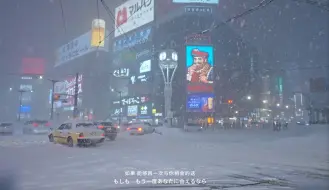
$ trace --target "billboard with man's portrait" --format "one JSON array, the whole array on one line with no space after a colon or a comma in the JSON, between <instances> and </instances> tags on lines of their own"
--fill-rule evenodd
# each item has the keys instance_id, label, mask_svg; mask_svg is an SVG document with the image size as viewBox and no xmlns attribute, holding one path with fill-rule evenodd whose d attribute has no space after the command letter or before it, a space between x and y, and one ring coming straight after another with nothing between
<instances>
[{"instance_id":1,"label":"billboard with man's portrait","mask_svg":"<svg viewBox=\"0 0 329 190\"><path fill-rule=\"evenodd\" d=\"M206 46L186 45L186 73L187 95L187 99L186 106L187 112L214 112L214 70L214 51L212 46Z\"/></svg>"},{"instance_id":2,"label":"billboard with man's portrait","mask_svg":"<svg viewBox=\"0 0 329 190\"><path fill-rule=\"evenodd\" d=\"M187 69L186 69L187 91L190 92L213 92L213 85L214 75L213 70L214 62L213 47L211 46L186 46L186 65Z\"/></svg>"}]
</instances>

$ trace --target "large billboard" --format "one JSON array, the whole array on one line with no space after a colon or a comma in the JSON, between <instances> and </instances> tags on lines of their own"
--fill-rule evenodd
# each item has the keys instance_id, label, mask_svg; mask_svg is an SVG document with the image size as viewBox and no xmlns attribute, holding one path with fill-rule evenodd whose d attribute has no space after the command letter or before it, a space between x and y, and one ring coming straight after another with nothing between
<instances>
[{"instance_id":1,"label":"large billboard","mask_svg":"<svg viewBox=\"0 0 329 190\"><path fill-rule=\"evenodd\" d=\"M56 54L55 63L55 67L59 66L75 59L82 56L94 51L108 51L109 49L109 41L108 39L104 39L104 44L99 42L98 38L99 39L103 37L102 36L99 38L99 35L95 35L95 31L93 31L98 29L93 29L93 30L86 33L78 37L66 44L57 49ZM97 37L94 40L93 37Z\"/></svg>"},{"instance_id":2,"label":"large billboard","mask_svg":"<svg viewBox=\"0 0 329 190\"><path fill-rule=\"evenodd\" d=\"M142 26L153 21L154 19L154 0L129 0L115 9L115 28L114 37L117 37Z\"/></svg>"},{"instance_id":3,"label":"large billboard","mask_svg":"<svg viewBox=\"0 0 329 190\"><path fill-rule=\"evenodd\" d=\"M54 93L62 94L60 99L64 99L66 100L65 102L61 102L61 101L56 102L55 107L63 107L73 108L74 104L74 99L76 79L74 76L70 76L72 77L67 77L64 81L58 82L55 84ZM81 75L79 75L78 80L78 94L81 94L82 92L82 88L83 76ZM82 102L82 98L80 95L78 98L78 104L80 105Z\"/></svg>"},{"instance_id":4,"label":"large billboard","mask_svg":"<svg viewBox=\"0 0 329 190\"><path fill-rule=\"evenodd\" d=\"M214 64L214 51L212 46L204 46L186 45L186 68L187 100L187 105L186 107L188 112L214 112L214 107L213 103L214 101L214 84L213 86L214 78L213 68Z\"/></svg>"},{"instance_id":5,"label":"large billboard","mask_svg":"<svg viewBox=\"0 0 329 190\"><path fill-rule=\"evenodd\" d=\"M22 74L31 75L43 75L45 71L45 59L41 58L33 57L27 57L22 59L21 72Z\"/></svg>"},{"instance_id":6,"label":"large billboard","mask_svg":"<svg viewBox=\"0 0 329 190\"><path fill-rule=\"evenodd\" d=\"M173 0L173 3L196 3L211 4L218 4L219 2L219 0Z\"/></svg>"}]
</instances>

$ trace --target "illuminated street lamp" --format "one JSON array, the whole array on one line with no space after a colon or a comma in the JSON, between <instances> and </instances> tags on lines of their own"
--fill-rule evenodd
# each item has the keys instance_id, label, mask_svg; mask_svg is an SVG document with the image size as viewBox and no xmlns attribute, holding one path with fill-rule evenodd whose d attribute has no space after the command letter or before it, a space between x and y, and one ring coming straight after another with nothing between
<instances>
[{"instance_id":1,"label":"illuminated street lamp","mask_svg":"<svg viewBox=\"0 0 329 190\"><path fill-rule=\"evenodd\" d=\"M289 107L290 106L286 105L286 108L289 109Z\"/></svg>"},{"instance_id":2,"label":"illuminated street lamp","mask_svg":"<svg viewBox=\"0 0 329 190\"><path fill-rule=\"evenodd\" d=\"M9 91L12 91L14 89L10 88L9 87Z\"/></svg>"},{"instance_id":3,"label":"illuminated street lamp","mask_svg":"<svg viewBox=\"0 0 329 190\"><path fill-rule=\"evenodd\" d=\"M280 107L280 104L278 103L275 105L278 107Z\"/></svg>"},{"instance_id":4,"label":"illuminated street lamp","mask_svg":"<svg viewBox=\"0 0 329 190\"><path fill-rule=\"evenodd\" d=\"M161 70L163 76L164 82L164 88L165 108L165 117L170 119L173 117L172 114L171 110L172 92L172 83L174 76L176 70L178 65L178 56L177 52L171 49L168 49L161 52L160 51L159 58L159 66Z\"/></svg>"},{"instance_id":5,"label":"illuminated street lamp","mask_svg":"<svg viewBox=\"0 0 329 190\"><path fill-rule=\"evenodd\" d=\"M263 100L263 103L266 104L269 102L267 100Z\"/></svg>"},{"instance_id":6,"label":"illuminated street lamp","mask_svg":"<svg viewBox=\"0 0 329 190\"><path fill-rule=\"evenodd\" d=\"M43 79L43 76L39 76L39 79Z\"/></svg>"},{"instance_id":7,"label":"illuminated street lamp","mask_svg":"<svg viewBox=\"0 0 329 190\"><path fill-rule=\"evenodd\" d=\"M247 99L250 100L251 100L251 96L247 96Z\"/></svg>"}]
</instances>

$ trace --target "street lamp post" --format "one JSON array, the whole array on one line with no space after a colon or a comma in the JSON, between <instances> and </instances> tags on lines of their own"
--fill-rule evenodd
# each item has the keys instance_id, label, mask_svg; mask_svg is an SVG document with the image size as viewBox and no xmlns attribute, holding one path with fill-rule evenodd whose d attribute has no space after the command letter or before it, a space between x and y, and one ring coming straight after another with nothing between
<instances>
[{"instance_id":1,"label":"street lamp post","mask_svg":"<svg viewBox=\"0 0 329 190\"><path fill-rule=\"evenodd\" d=\"M172 97L172 83L174 75L178 65L178 57L177 52L171 49L170 49L160 52L159 57L159 66L161 70L163 76L164 82L164 88L165 108L165 117L168 118L172 119L171 105Z\"/></svg>"}]
</instances>

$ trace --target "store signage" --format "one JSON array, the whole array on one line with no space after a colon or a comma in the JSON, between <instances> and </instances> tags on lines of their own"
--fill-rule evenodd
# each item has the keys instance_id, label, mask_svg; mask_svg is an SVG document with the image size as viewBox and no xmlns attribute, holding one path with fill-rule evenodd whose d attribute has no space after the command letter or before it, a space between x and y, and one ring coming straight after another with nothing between
<instances>
[{"instance_id":1,"label":"store signage","mask_svg":"<svg viewBox=\"0 0 329 190\"><path fill-rule=\"evenodd\" d=\"M140 115L148 115L148 106L146 105L141 105L140 108Z\"/></svg>"},{"instance_id":2,"label":"store signage","mask_svg":"<svg viewBox=\"0 0 329 190\"><path fill-rule=\"evenodd\" d=\"M139 70L140 74L148 72L152 71L151 70L151 60L148 60L144 61L140 63L140 67Z\"/></svg>"},{"instance_id":3,"label":"store signage","mask_svg":"<svg viewBox=\"0 0 329 190\"><path fill-rule=\"evenodd\" d=\"M145 49L137 53L136 54L136 60L138 60L144 57L149 57L152 53L153 51L149 49Z\"/></svg>"},{"instance_id":4,"label":"store signage","mask_svg":"<svg viewBox=\"0 0 329 190\"><path fill-rule=\"evenodd\" d=\"M103 46L93 46L91 45L92 41L92 32L90 31L78 37L66 44L62 46L56 51L56 55L55 66L56 67L63 64L94 51L108 51L108 39L105 39L105 45Z\"/></svg>"},{"instance_id":5,"label":"store signage","mask_svg":"<svg viewBox=\"0 0 329 190\"><path fill-rule=\"evenodd\" d=\"M194 13L192 14L199 13L212 13L212 8L210 7L194 6L188 6L184 8L186 14L187 13Z\"/></svg>"},{"instance_id":6,"label":"store signage","mask_svg":"<svg viewBox=\"0 0 329 190\"><path fill-rule=\"evenodd\" d=\"M119 68L121 69L117 69L113 71L113 75L116 77L129 77L129 68Z\"/></svg>"},{"instance_id":7,"label":"store signage","mask_svg":"<svg viewBox=\"0 0 329 190\"><path fill-rule=\"evenodd\" d=\"M114 37L117 37L142 26L153 21L154 19L154 0L129 0L115 9L115 27Z\"/></svg>"},{"instance_id":8,"label":"store signage","mask_svg":"<svg viewBox=\"0 0 329 190\"><path fill-rule=\"evenodd\" d=\"M219 0L173 0L173 3L197 3L212 4L218 4L219 2Z\"/></svg>"},{"instance_id":9,"label":"store signage","mask_svg":"<svg viewBox=\"0 0 329 190\"><path fill-rule=\"evenodd\" d=\"M131 85L138 84L148 82L150 82L152 78L153 77L149 74L143 74L141 75L134 75L130 77L130 79L129 84L133 84Z\"/></svg>"},{"instance_id":10,"label":"store signage","mask_svg":"<svg viewBox=\"0 0 329 190\"><path fill-rule=\"evenodd\" d=\"M187 97L187 101L186 105L188 113L189 112L214 112L214 94L210 93L208 94L204 94L189 94Z\"/></svg>"},{"instance_id":11,"label":"store signage","mask_svg":"<svg viewBox=\"0 0 329 190\"><path fill-rule=\"evenodd\" d=\"M144 96L129 97L127 98L122 98L121 102L122 102L121 106L132 105L136 105L145 103L150 101L150 97L146 95L142 95ZM113 105L120 105L120 101L113 101Z\"/></svg>"},{"instance_id":12,"label":"store signage","mask_svg":"<svg viewBox=\"0 0 329 190\"><path fill-rule=\"evenodd\" d=\"M32 85L22 84L20 86L20 90L28 91L32 91L33 89L32 90Z\"/></svg>"},{"instance_id":13,"label":"store signage","mask_svg":"<svg viewBox=\"0 0 329 190\"><path fill-rule=\"evenodd\" d=\"M151 37L152 29L151 27L147 27L147 28L142 29L135 32L129 35L125 35L125 37L115 41L113 45L113 52L116 52L121 51L127 48L131 48L137 45L144 44L149 41L152 40Z\"/></svg>"},{"instance_id":14,"label":"store signage","mask_svg":"<svg viewBox=\"0 0 329 190\"><path fill-rule=\"evenodd\" d=\"M62 106L73 106L74 104L74 98L75 90L76 78L74 77L69 77L71 78L67 78L65 81L61 82L57 82L55 85L55 89L54 93L65 94L67 94L68 95L64 98L62 99L65 99L65 103L63 102ZM81 74L78 78L78 93L82 93L82 80L83 78ZM81 101L80 97L77 101Z\"/></svg>"},{"instance_id":15,"label":"store signage","mask_svg":"<svg viewBox=\"0 0 329 190\"><path fill-rule=\"evenodd\" d=\"M155 113L154 116L158 117L162 117L164 115L161 113Z\"/></svg>"},{"instance_id":16,"label":"store signage","mask_svg":"<svg viewBox=\"0 0 329 190\"><path fill-rule=\"evenodd\" d=\"M24 80L32 80L34 78L27 76L22 76L21 79Z\"/></svg>"},{"instance_id":17,"label":"store signage","mask_svg":"<svg viewBox=\"0 0 329 190\"><path fill-rule=\"evenodd\" d=\"M127 116L132 117L136 117L138 113L138 105L133 105L131 106L127 106Z\"/></svg>"}]
</instances>

